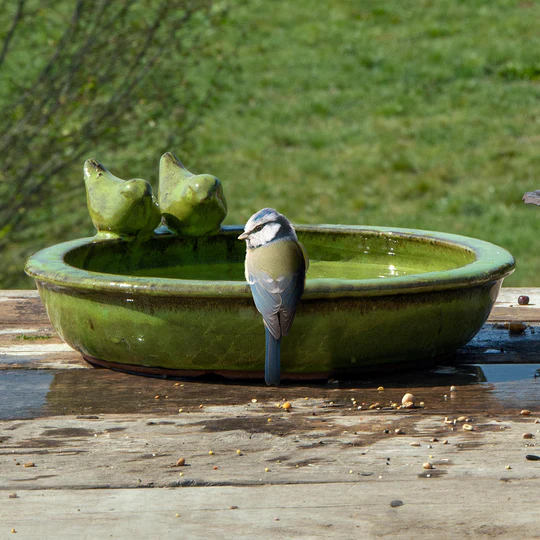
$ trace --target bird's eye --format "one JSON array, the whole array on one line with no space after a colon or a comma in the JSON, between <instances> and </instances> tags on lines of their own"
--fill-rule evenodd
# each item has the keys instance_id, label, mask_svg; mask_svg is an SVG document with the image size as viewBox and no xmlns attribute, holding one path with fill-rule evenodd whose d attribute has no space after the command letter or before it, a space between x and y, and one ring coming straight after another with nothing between
<instances>
[{"instance_id":1,"label":"bird's eye","mask_svg":"<svg viewBox=\"0 0 540 540\"><path fill-rule=\"evenodd\" d=\"M264 226L265 225L260 225L256 227L253 230L253 232L258 232L262 230Z\"/></svg>"}]
</instances>

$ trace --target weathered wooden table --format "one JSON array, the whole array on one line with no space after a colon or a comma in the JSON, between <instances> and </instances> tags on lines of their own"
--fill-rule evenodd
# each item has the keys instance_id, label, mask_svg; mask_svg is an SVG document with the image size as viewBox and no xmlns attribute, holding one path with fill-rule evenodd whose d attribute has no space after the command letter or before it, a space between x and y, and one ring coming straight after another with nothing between
<instances>
[{"instance_id":1,"label":"weathered wooden table","mask_svg":"<svg viewBox=\"0 0 540 540\"><path fill-rule=\"evenodd\" d=\"M152 379L90 367L55 335L35 291L3 291L0 299L0 536L37 539L162 538L441 538L458 537L540 538L540 462L525 458L540 455L540 289L503 289L497 304L479 335L448 364L434 369L367 377L363 380L271 388L256 384ZM392 408L408 390L417 397L415 409ZM528 324L524 333L512 335L504 323L520 321ZM531 299L529 306L518 306L517 297L526 293ZM281 406L286 400L292 405L288 411ZM428 461L434 468L422 468Z\"/></svg>"}]
</instances>

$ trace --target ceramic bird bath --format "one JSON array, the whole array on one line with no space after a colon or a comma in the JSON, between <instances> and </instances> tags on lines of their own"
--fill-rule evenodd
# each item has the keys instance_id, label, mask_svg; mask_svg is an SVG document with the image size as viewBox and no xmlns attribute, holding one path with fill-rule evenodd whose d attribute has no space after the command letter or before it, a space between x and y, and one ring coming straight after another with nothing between
<instances>
[{"instance_id":1,"label":"ceramic bird bath","mask_svg":"<svg viewBox=\"0 0 540 540\"><path fill-rule=\"evenodd\" d=\"M148 186L137 188L138 198L117 179L102 188L112 191L107 197L92 194L95 173L86 173L89 210L99 233L94 237L75 240L43 249L28 260L25 271L34 278L54 329L90 363L130 372L170 376L195 376L211 373L237 378L263 378L265 341L264 329L244 276L245 243L238 240L242 226L221 227L227 209L220 182L209 174L195 188L194 178L173 154L164 154L160 170L159 207L165 227L148 230L156 224L155 203ZM493 306L503 279L514 270L514 258L504 249L480 240L437 232L381 227L315 225L295 227L311 260L306 286L291 333L282 343L282 379L301 379L351 375L358 372L434 363L466 344L480 330ZM106 170L91 160L85 170ZM125 190L130 209L126 211ZM135 221L141 230L134 233Z\"/></svg>"}]
</instances>

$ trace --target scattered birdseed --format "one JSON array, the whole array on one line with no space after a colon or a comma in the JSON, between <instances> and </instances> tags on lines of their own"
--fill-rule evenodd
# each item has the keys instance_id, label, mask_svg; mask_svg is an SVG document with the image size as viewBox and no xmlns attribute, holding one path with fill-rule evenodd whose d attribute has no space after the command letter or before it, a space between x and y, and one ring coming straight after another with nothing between
<instances>
[{"instance_id":1,"label":"scattered birdseed","mask_svg":"<svg viewBox=\"0 0 540 540\"><path fill-rule=\"evenodd\" d=\"M267 468L265 468L265 472L270 472L270 470L267 466Z\"/></svg>"},{"instance_id":2,"label":"scattered birdseed","mask_svg":"<svg viewBox=\"0 0 540 540\"><path fill-rule=\"evenodd\" d=\"M214 455L214 453L211 449L208 453L210 455Z\"/></svg>"},{"instance_id":3,"label":"scattered birdseed","mask_svg":"<svg viewBox=\"0 0 540 540\"><path fill-rule=\"evenodd\" d=\"M524 416L529 416L531 413L531 411L526 409L522 410L521 410L520 414Z\"/></svg>"},{"instance_id":4,"label":"scattered birdseed","mask_svg":"<svg viewBox=\"0 0 540 540\"><path fill-rule=\"evenodd\" d=\"M24 463L23 467L29 468L31 467L35 467L36 465L32 462L26 462L28 463Z\"/></svg>"},{"instance_id":5,"label":"scattered birdseed","mask_svg":"<svg viewBox=\"0 0 540 540\"><path fill-rule=\"evenodd\" d=\"M257 399L254 398L250 401L253 403L257 403Z\"/></svg>"},{"instance_id":6,"label":"scattered birdseed","mask_svg":"<svg viewBox=\"0 0 540 540\"><path fill-rule=\"evenodd\" d=\"M442 443L446 445L450 443L448 442L450 441L446 440Z\"/></svg>"},{"instance_id":7,"label":"scattered birdseed","mask_svg":"<svg viewBox=\"0 0 540 540\"><path fill-rule=\"evenodd\" d=\"M453 420L450 420L446 417L445 416L444 423L445 424L452 424L454 423Z\"/></svg>"},{"instance_id":8,"label":"scattered birdseed","mask_svg":"<svg viewBox=\"0 0 540 540\"><path fill-rule=\"evenodd\" d=\"M402 435L400 434L405 434L405 432L402 428L399 428L395 429L395 434Z\"/></svg>"},{"instance_id":9,"label":"scattered birdseed","mask_svg":"<svg viewBox=\"0 0 540 540\"><path fill-rule=\"evenodd\" d=\"M181 408L177 410L179 411L178 412L180 413L184 410Z\"/></svg>"},{"instance_id":10,"label":"scattered birdseed","mask_svg":"<svg viewBox=\"0 0 540 540\"><path fill-rule=\"evenodd\" d=\"M523 439L530 439L534 438L534 435L531 433L524 433L522 436Z\"/></svg>"},{"instance_id":11,"label":"scattered birdseed","mask_svg":"<svg viewBox=\"0 0 540 540\"><path fill-rule=\"evenodd\" d=\"M239 507L235 505L233 505L229 507L231 508L229 509L234 510L239 508Z\"/></svg>"},{"instance_id":12,"label":"scattered birdseed","mask_svg":"<svg viewBox=\"0 0 540 540\"><path fill-rule=\"evenodd\" d=\"M528 305L530 300L529 296L525 295L522 295L518 297L518 304L521 305Z\"/></svg>"},{"instance_id":13,"label":"scattered birdseed","mask_svg":"<svg viewBox=\"0 0 540 540\"><path fill-rule=\"evenodd\" d=\"M180 383L178 382L173 385L175 386L180 386Z\"/></svg>"},{"instance_id":14,"label":"scattered birdseed","mask_svg":"<svg viewBox=\"0 0 540 540\"><path fill-rule=\"evenodd\" d=\"M180 517L180 515L181 514L177 513L175 515L176 518Z\"/></svg>"},{"instance_id":15,"label":"scattered birdseed","mask_svg":"<svg viewBox=\"0 0 540 540\"><path fill-rule=\"evenodd\" d=\"M239 449L236 450L237 455L242 455L242 451Z\"/></svg>"},{"instance_id":16,"label":"scattered birdseed","mask_svg":"<svg viewBox=\"0 0 540 540\"><path fill-rule=\"evenodd\" d=\"M507 466L505 467L507 470L511 470L513 468L509 465L505 465Z\"/></svg>"},{"instance_id":17,"label":"scattered birdseed","mask_svg":"<svg viewBox=\"0 0 540 540\"><path fill-rule=\"evenodd\" d=\"M402 398L402 405L407 408L411 408L414 407L415 400L415 396L411 393L406 393Z\"/></svg>"},{"instance_id":18,"label":"scattered birdseed","mask_svg":"<svg viewBox=\"0 0 540 540\"><path fill-rule=\"evenodd\" d=\"M423 466L422 464L423 469L434 469L434 466L429 462L425 462L424 464L423 462Z\"/></svg>"},{"instance_id":19,"label":"scattered birdseed","mask_svg":"<svg viewBox=\"0 0 540 540\"><path fill-rule=\"evenodd\" d=\"M450 388L450 392L455 392L457 390L456 386L451 386Z\"/></svg>"},{"instance_id":20,"label":"scattered birdseed","mask_svg":"<svg viewBox=\"0 0 540 540\"><path fill-rule=\"evenodd\" d=\"M179 476L183 476L184 474L185 473L181 472L180 471Z\"/></svg>"},{"instance_id":21,"label":"scattered birdseed","mask_svg":"<svg viewBox=\"0 0 540 540\"><path fill-rule=\"evenodd\" d=\"M420 443L416 442L412 442L411 441L410 446L415 447L420 447L421 445Z\"/></svg>"},{"instance_id":22,"label":"scattered birdseed","mask_svg":"<svg viewBox=\"0 0 540 540\"><path fill-rule=\"evenodd\" d=\"M457 422L464 422L468 420L467 417L463 416L461 416L457 418Z\"/></svg>"},{"instance_id":23,"label":"scattered birdseed","mask_svg":"<svg viewBox=\"0 0 540 540\"><path fill-rule=\"evenodd\" d=\"M289 402L285 402L284 404L283 402L282 408L286 410L290 410L291 408L291 404Z\"/></svg>"},{"instance_id":24,"label":"scattered birdseed","mask_svg":"<svg viewBox=\"0 0 540 540\"><path fill-rule=\"evenodd\" d=\"M185 458L181 458L177 460L176 466L184 466L185 464Z\"/></svg>"},{"instance_id":25,"label":"scattered birdseed","mask_svg":"<svg viewBox=\"0 0 540 540\"><path fill-rule=\"evenodd\" d=\"M463 424L463 429L467 431L473 431L474 429L474 427L472 425L468 424Z\"/></svg>"},{"instance_id":26,"label":"scattered birdseed","mask_svg":"<svg viewBox=\"0 0 540 540\"><path fill-rule=\"evenodd\" d=\"M353 474L353 470L349 470L349 474Z\"/></svg>"},{"instance_id":27,"label":"scattered birdseed","mask_svg":"<svg viewBox=\"0 0 540 540\"><path fill-rule=\"evenodd\" d=\"M201 404L200 403L199 408L203 408L203 404Z\"/></svg>"},{"instance_id":28,"label":"scattered birdseed","mask_svg":"<svg viewBox=\"0 0 540 540\"><path fill-rule=\"evenodd\" d=\"M525 456L527 460L536 461L540 461L540 456L530 454Z\"/></svg>"},{"instance_id":29,"label":"scattered birdseed","mask_svg":"<svg viewBox=\"0 0 540 540\"><path fill-rule=\"evenodd\" d=\"M268 417L267 422L272 422L272 420L273 419L269 418Z\"/></svg>"},{"instance_id":30,"label":"scattered birdseed","mask_svg":"<svg viewBox=\"0 0 540 540\"><path fill-rule=\"evenodd\" d=\"M437 442L440 441L436 438L433 438L429 441L433 442Z\"/></svg>"},{"instance_id":31,"label":"scattered birdseed","mask_svg":"<svg viewBox=\"0 0 540 540\"><path fill-rule=\"evenodd\" d=\"M18 495L15 493L10 493L8 497L10 498L8 499L14 499L18 498Z\"/></svg>"},{"instance_id":32,"label":"scattered birdseed","mask_svg":"<svg viewBox=\"0 0 540 540\"><path fill-rule=\"evenodd\" d=\"M390 506L393 507L393 508L402 506L404 504L403 501L399 500L393 500L390 502Z\"/></svg>"},{"instance_id":33,"label":"scattered birdseed","mask_svg":"<svg viewBox=\"0 0 540 540\"><path fill-rule=\"evenodd\" d=\"M520 334L524 332L526 330L527 326L525 323L521 322L511 322L508 329L510 334Z\"/></svg>"},{"instance_id":34,"label":"scattered birdseed","mask_svg":"<svg viewBox=\"0 0 540 540\"><path fill-rule=\"evenodd\" d=\"M380 403L376 402L369 406L369 410L370 409L380 408Z\"/></svg>"},{"instance_id":35,"label":"scattered birdseed","mask_svg":"<svg viewBox=\"0 0 540 540\"><path fill-rule=\"evenodd\" d=\"M433 455L429 455L428 457L429 459L433 459Z\"/></svg>"},{"instance_id":36,"label":"scattered birdseed","mask_svg":"<svg viewBox=\"0 0 540 540\"><path fill-rule=\"evenodd\" d=\"M213 466L213 470L218 470L219 467L217 466Z\"/></svg>"},{"instance_id":37,"label":"scattered birdseed","mask_svg":"<svg viewBox=\"0 0 540 540\"><path fill-rule=\"evenodd\" d=\"M384 391L384 387L383 386L379 386L377 390L381 392L382 391Z\"/></svg>"},{"instance_id":38,"label":"scattered birdseed","mask_svg":"<svg viewBox=\"0 0 540 540\"><path fill-rule=\"evenodd\" d=\"M160 395L156 395L154 399L160 399Z\"/></svg>"},{"instance_id":39,"label":"scattered birdseed","mask_svg":"<svg viewBox=\"0 0 540 540\"><path fill-rule=\"evenodd\" d=\"M11 533L16 533L17 532L13 527L11 530Z\"/></svg>"}]
</instances>

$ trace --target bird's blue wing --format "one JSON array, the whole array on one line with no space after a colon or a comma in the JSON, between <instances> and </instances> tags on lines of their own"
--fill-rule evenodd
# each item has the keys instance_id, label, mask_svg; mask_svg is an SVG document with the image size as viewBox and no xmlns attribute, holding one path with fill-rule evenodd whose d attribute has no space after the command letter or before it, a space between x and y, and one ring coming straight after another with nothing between
<instances>
[{"instance_id":1,"label":"bird's blue wing","mask_svg":"<svg viewBox=\"0 0 540 540\"><path fill-rule=\"evenodd\" d=\"M281 305L281 297L279 288L277 284L268 274L261 272L256 276L253 274L249 274L248 281L251 288L252 294L256 307L263 317L265 325L273 336L278 340L282 334L278 315Z\"/></svg>"},{"instance_id":2,"label":"bird's blue wing","mask_svg":"<svg viewBox=\"0 0 540 540\"><path fill-rule=\"evenodd\" d=\"M282 335L287 335L293 322L297 307L304 290L305 278L305 271L303 267L300 272L290 277L281 295L280 324Z\"/></svg>"}]
</instances>

